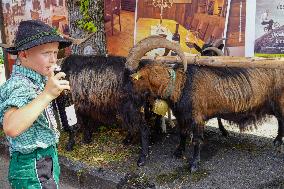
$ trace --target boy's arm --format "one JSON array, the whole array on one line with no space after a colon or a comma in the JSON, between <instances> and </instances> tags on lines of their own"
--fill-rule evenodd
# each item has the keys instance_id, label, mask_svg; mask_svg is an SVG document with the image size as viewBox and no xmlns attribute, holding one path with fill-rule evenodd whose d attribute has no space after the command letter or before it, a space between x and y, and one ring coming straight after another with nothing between
<instances>
[{"instance_id":1,"label":"boy's arm","mask_svg":"<svg viewBox=\"0 0 284 189\"><path fill-rule=\"evenodd\" d=\"M38 117L44 110L52 100L59 96L61 92L65 89L70 90L69 82L65 80L61 80L59 79L65 77L65 73L61 72L56 75L51 77L50 77L43 92L28 104L20 108L16 108L14 107L7 110L4 115L3 124L3 129L6 135L11 137L15 137L19 135L28 129Z\"/></svg>"}]
</instances>

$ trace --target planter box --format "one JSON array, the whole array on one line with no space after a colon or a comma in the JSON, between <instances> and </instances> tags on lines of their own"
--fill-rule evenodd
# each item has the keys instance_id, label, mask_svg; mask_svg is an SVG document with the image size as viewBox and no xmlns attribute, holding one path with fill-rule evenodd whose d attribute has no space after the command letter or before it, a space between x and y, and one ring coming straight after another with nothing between
<instances>
[{"instance_id":1,"label":"planter box","mask_svg":"<svg viewBox=\"0 0 284 189\"><path fill-rule=\"evenodd\" d=\"M0 64L0 85L4 83L6 81L5 74L5 69L4 64Z\"/></svg>"}]
</instances>

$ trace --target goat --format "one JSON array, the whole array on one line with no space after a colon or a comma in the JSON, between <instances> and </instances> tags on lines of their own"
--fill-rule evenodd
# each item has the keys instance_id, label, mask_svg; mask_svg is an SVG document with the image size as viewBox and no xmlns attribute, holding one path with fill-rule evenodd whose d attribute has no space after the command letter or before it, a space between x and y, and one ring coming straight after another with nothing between
<instances>
[{"instance_id":1,"label":"goat","mask_svg":"<svg viewBox=\"0 0 284 189\"><path fill-rule=\"evenodd\" d=\"M223 43L223 38L219 39L215 40L217 41L213 41L209 39L202 47L199 47L195 42L193 45L195 49L199 52L201 56L224 56L224 54L222 51L225 45ZM220 118L217 118L219 129L221 132L223 136L227 137L229 134L227 130L225 129L223 124Z\"/></svg>"},{"instance_id":2,"label":"goat","mask_svg":"<svg viewBox=\"0 0 284 189\"><path fill-rule=\"evenodd\" d=\"M87 143L91 142L92 136L92 131L97 125L104 124L112 124L117 123L117 117L121 117L122 125L132 133L136 133L137 130L140 130L141 136L141 150L137 164L140 166L145 164L145 160L148 153L148 140L149 134L144 115L140 110L145 103L144 101L146 93L137 93L133 90L133 86L131 80L131 74L135 71L129 69L132 61L136 62L138 56L144 55L147 52L158 47L167 48L176 51L183 61L185 69L186 63L185 57L180 47L177 46L173 43L159 36L151 36L140 41L133 48L135 52L131 50L128 57L110 56L88 56L72 55L64 59L61 68L62 71L66 73L66 77L70 82L72 98L74 103L79 126L83 131L84 137L83 141ZM74 144L74 135L70 130L69 137L69 148ZM138 62L148 62L151 60L143 60Z\"/></svg>"},{"instance_id":3,"label":"goat","mask_svg":"<svg viewBox=\"0 0 284 189\"><path fill-rule=\"evenodd\" d=\"M176 64L172 67L166 64L151 63L138 70L133 76L132 82L137 93L149 93L152 97L166 100L174 114L180 127L180 142L175 152L176 157L180 157L185 149L186 139L188 132L192 132L194 149L190 165L191 172L197 171L200 158L200 149L203 138L204 123L208 120L215 117L221 118L229 121L238 124L241 131L251 128L251 124L255 124L263 120L268 115L274 115L278 120L278 133L274 141L274 145L279 146L283 144L284 126L284 71L276 69L252 68L231 68L227 67L219 68L208 66L193 65L193 64L188 65L186 72ZM138 63L132 63L134 71ZM169 88L174 89L168 94Z\"/></svg>"}]
</instances>

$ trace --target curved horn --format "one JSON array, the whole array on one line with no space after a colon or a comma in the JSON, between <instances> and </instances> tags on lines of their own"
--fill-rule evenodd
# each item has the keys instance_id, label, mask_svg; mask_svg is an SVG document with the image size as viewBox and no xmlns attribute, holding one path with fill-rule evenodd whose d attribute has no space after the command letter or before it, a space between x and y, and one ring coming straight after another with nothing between
<instances>
[{"instance_id":1,"label":"curved horn","mask_svg":"<svg viewBox=\"0 0 284 189\"><path fill-rule=\"evenodd\" d=\"M223 40L227 39L225 38L221 38L217 39L217 40L213 42L212 46L215 47L217 47L218 49L219 45L223 44Z\"/></svg>"},{"instance_id":2,"label":"curved horn","mask_svg":"<svg viewBox=\"0 0 284 189\"><path fill-rule=\"evenodd\" d=\"M219 56L224 56L224 53L219 49L215 47L207 47L209 48L205 48L203 51L203 52L206 51L212 51L216 53L218 57Z\"/></svg>"},{"instance_id":3,"label":"curved horn","mask_svg":"<svg viewBox=\"0 0 284 189\"><path fill-rule=\"evenodd\" d=\"M204 44L212 44L212 42L211 38L208 38Z\"/></svg>"},{"instance_id":4,"label":"curved horn","mask_svg":"<svg viewBox=\"0 0 284 189\"><path fill-rule=\"evenodd\" d=\"M143 39L136 44L130 51L127 57L126 66L129 70L133 71L137 69L138 68L140 59L148 52L151 50L158 48L166 48L175 51L181 59L183 63L184 67L184 71L186 71L187 67L187 62L184 54L180 46L168 40L163 37L157 35L153 35Z\"/></svg>"},{"instance_id":5,"label":"curved horn","mask_svg":"<svg viewBox=\"0 0 284 189\"><path fill-rule=\"evenodd\" d=\"M77 39L64 34L61 35L64 37L64 38L69 40L73 43L77 45L79 45L83 43L92 37L95 33L92 33L90 34L86 37L82 39Z\"/></svg>"}]
</instances>

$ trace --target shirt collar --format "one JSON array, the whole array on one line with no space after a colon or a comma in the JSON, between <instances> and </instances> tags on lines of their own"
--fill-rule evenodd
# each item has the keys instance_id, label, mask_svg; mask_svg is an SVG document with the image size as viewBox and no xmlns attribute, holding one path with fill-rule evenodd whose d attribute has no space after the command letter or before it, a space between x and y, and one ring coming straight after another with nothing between
<instances>
[{"instance_id":1,"label":"shirt collar","mask_svg":"<svg viewBox=\"0 0 284 189\"><path fill-rule=\"evenodd\" d=\"M12 75L18 74L17 73L22 75L30 79L36 84L41 87L43 84L44 86L47 80L47 77L44 76L29 68L19 65L13 65Z\"/></svg>"}]
</instances>

